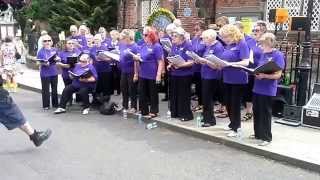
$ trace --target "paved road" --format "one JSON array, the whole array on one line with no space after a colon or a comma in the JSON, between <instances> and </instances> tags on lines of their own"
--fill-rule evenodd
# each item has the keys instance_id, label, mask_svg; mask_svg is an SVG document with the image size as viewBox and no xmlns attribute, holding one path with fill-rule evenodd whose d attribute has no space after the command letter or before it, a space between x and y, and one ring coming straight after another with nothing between
<instances>
[{"instance_id":1,"label":"paved road","mask_svg":"<svg viewBox=\"0 0 320 180\"><path fill-rule=\"evenodd\" d=\"M27 91L19 91L14 97L28 118L36 128L51 127L54 132L52 138L40 148L34 148L25 136L17 130L8 133L5 129L0 130L0 180L33 180L37 179L42 180L169 180L252 180L293 180L297 179L306 180L320 180L319 174L300 169L256 156L221 145L194 138L162 128L151 130L145 130L144 126L133 120L123 120L118 116L102 116L93 111L87 116L80 115L78 107L72 107L73 112L60 115L53 115L51 111L44 112L40 107L41 99L39 94Z\"/></svg>"}]
</instances>

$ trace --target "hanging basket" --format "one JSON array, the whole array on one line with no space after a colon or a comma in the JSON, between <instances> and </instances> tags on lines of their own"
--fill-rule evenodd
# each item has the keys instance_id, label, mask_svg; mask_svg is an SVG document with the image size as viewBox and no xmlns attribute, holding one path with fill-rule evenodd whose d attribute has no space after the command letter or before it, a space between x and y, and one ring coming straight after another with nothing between
<instances>
[{"instance_id":1,"label":"hanging basket","mask_svg":"<svg viewBox=\"0 0 320 180\"><path fill-rule=\"evenodd\" d=\"M160 9L154 12L149 16L147 20L147 24L148 26L152 26L158 29L163 30L165 29L167 25L171 23L176 19L173 13L167 9L163 8L160 8Z\"/></svg>"}]
</instances>

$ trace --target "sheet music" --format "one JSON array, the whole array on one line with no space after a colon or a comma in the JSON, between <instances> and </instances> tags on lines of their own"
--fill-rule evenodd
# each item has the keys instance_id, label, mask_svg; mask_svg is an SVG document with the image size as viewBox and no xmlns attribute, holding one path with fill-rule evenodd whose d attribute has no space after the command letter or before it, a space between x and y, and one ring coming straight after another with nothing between
<instances>
[{"instance_id":1,"label":"sheet music","mask_svg":"<svg viewBox=\"0 0 320 180\"><path fill-rule=\"evenodd\" d=\"M102 59L110 58L117 61L120 61L120 55L118 54L113 53L109 51L103 51L105 52L101 52L98 54L98 58L99 57Z\"/></svg>"},{"instance_id":2,"label":"sheet music","mask_svg":"<svg viewBox=\"0 0 320 180\"><path fill-rule=\"evenodd\" d=\"M138 54L134 54L130 49L127 49L127 51L130 55L134 56L138 56L137 55L139 56L139 61L142 62L143 60L141 58Z\"/></svg>"},{"instance_id":3,"label":"sheet music","mask_svg":"<svg viewBox=\"0 0 320 180\"><path fill-rule=\"evenodd\" d=\"M209 55L204 58L212 62L213 63L214 63L222 67L232 66L230 65L232 64L228 62L223 60L212 54Z\"/></svg>"},{"instance_id":4,"label":"sheet music","mask_svg":"<svg viewBox=\"0 0 320 180\"><path fill-rule=\"evenodd\" d=\"M169 38L161 38L160 41L161 44L169 49L173 48L172 47L172 44Z\"/></svg>"},{"instance_id":5,"label":"sheet music","mask_svg":"<svg viewBox=\"0 0 320 180\"><path fill-rule=\"evenodd\" d=\"M196 61L200 60L202 58L194 52L192 51L186 51L186 54L190 57Z\"/></svg>"},{"instance_id":6,"label":"sheet music","mask_svg":"<svg viewBox=\"0 0 320 180\"><path fill-rule=\"evenodd\" d=\"M175 55L177 56L173 56L167 57L168 61L172 63L174 65L179 66L185 63L186 61L179 55Z\"/></svg>"}]
</instances>

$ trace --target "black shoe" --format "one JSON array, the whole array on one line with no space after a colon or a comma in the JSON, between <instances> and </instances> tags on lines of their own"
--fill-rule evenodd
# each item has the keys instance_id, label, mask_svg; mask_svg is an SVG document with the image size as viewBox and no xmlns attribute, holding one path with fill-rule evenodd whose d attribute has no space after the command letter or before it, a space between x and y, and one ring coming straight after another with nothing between
<instances>
[{"instance_id":1,"label":"black shoe","mask_svg":"<svg viewBox=\"0 0 320 180\"><path fill-rule=\"evenodd\" d=\"M193 119L182 118L179 120L183 122L190 121Z\"/></svg>"},{"instance_id":2,"label":"black shoe","mask_svg":"<svg viewBox=\"0 0 320 180\"><path fill-rule=\"evenodd\" d=\"M204 127L208 127L215 126L217 124L213 123L205 123L201 126Z\"/></svg>"},{"instance_id":3,"label":"black shoe","mask_svg":"<svg viewBox=\"0 0 320 180\"><path fill-rule=\"evenodd\" d=\"M49 129L47 129L47 130L43 132L44 131L36 131L36 129L32 135L30 135L30 139L34 144L37 148L38 147L45 141L49 138L52 133L53 132Z\"/></svg>"}]
</instances>

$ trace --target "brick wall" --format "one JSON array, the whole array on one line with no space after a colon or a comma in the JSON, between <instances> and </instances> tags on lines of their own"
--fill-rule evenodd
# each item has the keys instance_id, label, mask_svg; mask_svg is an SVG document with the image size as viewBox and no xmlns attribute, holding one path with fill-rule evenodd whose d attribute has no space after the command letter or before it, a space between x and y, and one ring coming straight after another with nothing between
<instances>
[{"instance_id":1,"label":"brick wall","mask_svg":"<svg viewBox=\"0 0 320 180\"><path fill-rule=\"evenodd\" d=\"M260 6L260 4L261 0L217 0L217 8L226 7L241 7Z\"/></svg>"},{"instance_id":2,"label":"brick wall","mask_svg":"<svg viewBox=\"0 0 320 180\"><path fill-rule=\"evenodd\" d=\"M124 3L121 4L119 13L118 22L118 26L121 28L132 28L136 26L138 19L138 15L137 17L138 11L137 13L138 7L137 0L126 0L126 7L124 7ZM123 27L123 22L126 24ZM125 20L123 21L123 18L125 18ZM122 12L125 10L125 13Z\"/></svg>"},{"instance_id":3,"label":"brick wall","mask_svg":"<svg viewBox=\"0 0 320 180\"><path fill-rule=\"evenodd\" d=\"M248 12L247 10L260 11L261 9L261 2L264 0L216 0L216 8L217 12L221 13L227 12L235 10L237 11ZM177 18L181 19L183 26L187 31L192 32L192 29L195 22L199 20L197 9L195 5L196 0L180 0L180 5L177 9ZM141 4L138 2L141 0L126 0L127 2L126 8L123 8L123 6L120 6L120 9L118 21L119 27L122 28L123 18L123 10L125 9L125 28L129 28L133 27L138 24L141 17L140 13L141 11ZM168 9L172 11L174 10L174 0L170 1L171 0L160 0L160 6L164 8ZM192 14L189 18L184 16L184 9L188 7L192 9Z\"/></svg>"}]
</instances>

